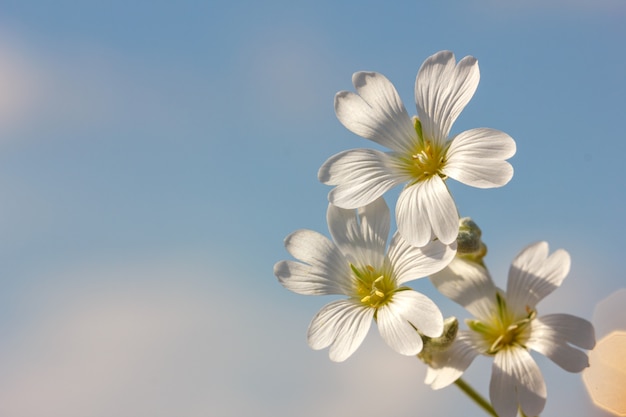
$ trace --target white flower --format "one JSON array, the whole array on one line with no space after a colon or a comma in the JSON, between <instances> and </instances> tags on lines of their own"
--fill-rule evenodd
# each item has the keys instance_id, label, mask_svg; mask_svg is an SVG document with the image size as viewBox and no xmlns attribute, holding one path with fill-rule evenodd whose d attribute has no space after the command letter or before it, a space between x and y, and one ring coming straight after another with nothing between
<instances>
[{"instance_id":1,"label":"white flower","mask_svg":"<svg viewBox=\"0 0 626 417\"><path fill-rule=\"evenodd\" d=\"M457 257L446 269L432 276L431 280L443 294L465 307L476 319L467 321L470 330L459 332L454 343L447 351L433 355L425 382L435 389L443 388L458 379L478 354L494 357L490 387L490 396L492 404L499 417L513 417L517 415L518 406L528 416L538 415L543 410L546 399L546 388L540 370L528 351L533 350L546 356L568 372L580 372L589 365L587 354L573 346L591 350L595 346L594 328L587 320L564 314L537 315L536 304L562 284L570 268L570 256L565 250L557 250L548 257L548 243L540 242L526 247L515 259L510 268L506 292L499 290L494 284L486 269L478 264Z\"/></svg>"},{"instance_id":2,"label":"white flower","mask_svg":"<svg viewBox=\"0 0 626 417\"><path fill-rule=\"evenodd\" d=\"M513 168L505 160L514 155L516 147L512 137L500 131L486 128L471 129L449 138L450 128L477 88L479 77L478 61L469 55L456 64L454 55L448 51L442 51L428 58L418 72L415 85L415 96L418 118L411 119L393 85L383 75L372 72L358 72L353 75L353 83L358 94L341 90L335 97L335 111L340 122L352 132L391 149L387 153L369 149L355 149L342 152L329 158L319 170L318 177L322 183L336 186L329 194L329 202L343 208L357 208L370 203L395 186L406 182L396 205L396 216L399 232L411 245L422 246L435 237L449 245L457 238L459 214L444 181L449 177L473 187L488 188L503 186L512 178Z\"/></svg>"},{"instance_id":3,"label":"white flower","mask_svg":"<svg viewBox=\"0 0 626 417\"><path fill-rule=\"evenodd\" d=\"M289 253L302 262L290 261L279 261L274 268L274 273L284 287L299 294L312 295L341 294L349 298L328 303L313 319L308 330L308 343L314 349L322 349L330 346L330 360L342 361L348 358L362 342L370 328L372 317L376 320L383 339L396 351L405 355L415 355L422 350L422 340L416 329L426 336L435 337L443 332L443 319L440 310L429 298L403 285L407 282L441 270L452 260L455 254L455 248L434 242L420 249L411 246L396 233L393 237L386 254L387 240L390 228L390 213L385 201L381 198L357 211L342 209L330 204L327 213L328 226L334 242L316 232L308 230L298 230L286 238L285 246Z\"/></svg>"}]
</instances>

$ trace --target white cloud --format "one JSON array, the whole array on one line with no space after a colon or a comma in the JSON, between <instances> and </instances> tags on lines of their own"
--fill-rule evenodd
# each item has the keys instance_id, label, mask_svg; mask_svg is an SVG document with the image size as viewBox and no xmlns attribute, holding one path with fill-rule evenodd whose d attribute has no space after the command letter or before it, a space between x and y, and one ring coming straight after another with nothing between
<instances>
[{"instance_id":1,"label":"white cloud","mask_svg":"<svg viewBox=\"0 0 626 417\"><path fill-rule=\"evenodd\" d=\"M7 340L0 349L0 414L20 417L173 416L269 416L291 415L306 416L356 414L373 417L390 410L395 415L409 414L417 405L429 402L430 389L422 384L424 370L417 360L397 355L375 335L367 339L361 351L344 364L331 363L326 352L314 352L307 347L304 336L309 318L306 310L290 311L288 306L277 305L270 296L259 294L259 289L246 285L246 273L214 262L184 256L128 264L71 266L65 270L39 277L39 284L17 302L27 314L18 320L20 326L9 328ZM277 293L283 290L276 284Z\"/></svg>"},{"instance_id":2,"label":"white cloud","mask_svg":"<svg viewBox=\"0 0 626 417\"><path fill-rule=\"evenodd\" d=\"M0 133L5 133L17 125L26 122L29 113L36 105L41 95L39 76L36 65L26 53L21 45L3 33L0 33Z\"/></svg>"},{"instance_id":3,"label":"white cloud","mask_svg":"<svg viewBox=\"0 0 626 417\"><path fill-rule=\"evenodd\" d=\"M0 32L0 130L4 137L25 133L34 133L40 137L47 137L54 131L92 131L113 125L131 126L137 128L159 126L159 130L172 125L180 132L180 126L187 126L189 117L201 116L204 121L218 102L212 95L214 88L211 79L203 74L194 74L185 69L177 68L176 61L164 56L159 58L166 64L159 65L130 56L96 43L90 43L79 40L65 41L38 38L22 31L10 31L6 29Z\"/></svg>"}]
</instances>

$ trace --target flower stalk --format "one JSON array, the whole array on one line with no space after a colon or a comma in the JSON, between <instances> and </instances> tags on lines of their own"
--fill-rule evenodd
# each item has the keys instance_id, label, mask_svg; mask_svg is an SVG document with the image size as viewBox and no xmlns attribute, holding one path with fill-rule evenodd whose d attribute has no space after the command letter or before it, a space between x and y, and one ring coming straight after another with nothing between
<instances>
[{"instance_id":1,"label":"flower stalk","mask_svg":"<svg viewBox=\"0 0 626 417\"><path fill-rule=\"evenodd\" d=\"M480 407L484 410L490 415L494 417L499 417L489 402L475 390L466 382L461 378L459 378L453 383L462 391Z\"/></svg>"}]
</instances>

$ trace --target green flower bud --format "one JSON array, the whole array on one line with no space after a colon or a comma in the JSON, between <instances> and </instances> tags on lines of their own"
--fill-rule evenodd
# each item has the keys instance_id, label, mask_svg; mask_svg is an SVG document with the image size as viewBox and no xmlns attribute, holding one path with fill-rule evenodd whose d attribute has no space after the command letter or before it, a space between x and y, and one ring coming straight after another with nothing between
<instances>
[{"instance_id":1,"label":"green flower bud","mask_svg":"<svg viewBox=\"0 0 626 417\"><path fill-rule=\"evenodd\" d=\"M444 329L441 336L433 338L420 334L424 345L422 350L418 356L422 360L426 363L430 362L433 353L441 352L447 350L453 343L456 337L458 329L458 320L454 316L444 319Z\"/></svg>"},{"instance_id":2,"label":"green flower bud","mask_svg":"<svg viewBox=\"0 0 626 417\"><path fill-rule=\"evenodd\" d=\"M476 223L469 217L464 217L459 220L459 233L457 239L457 256L461 257L465 259L482 265L483 264L482 260L487 253L487 248L481 239L482 232Z\"/></svg>"}]
</instances>

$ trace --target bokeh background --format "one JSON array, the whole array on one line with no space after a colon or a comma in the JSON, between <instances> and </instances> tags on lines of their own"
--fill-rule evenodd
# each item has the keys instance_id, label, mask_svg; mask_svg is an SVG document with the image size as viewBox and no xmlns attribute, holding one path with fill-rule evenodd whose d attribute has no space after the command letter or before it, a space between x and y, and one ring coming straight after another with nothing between
<instances>
[{"instance_id":1,"label":"bokeh background","mask_svg":"<svg viewBox=\"0 0 626 417\"><path fill-rule=\"evenodd\" d=\"M25 1L9 0L0 5L0 417L312 416L480 416L484 413L453 387L434 392L423 384L425 368L416 358L402 357L384 345L374 327L360 349L346 363L331 363L326 352L309 350L305 338L308 321L329 298L303 297L282 289L271 272L274 262L288 257L281 241L295 229L308 228L325 233L326 187L317 181L317 169L328 157L344 149L374 146L346 130L334 117L333 96L339 90L351 89L351 74L359 69L382 72L395 84L410 114L414 114L413 83L422 60L441 49L478 57L482 78L476 94L453 127L453 133L480 126L504 130L517 140L514 178L504 189L478 190L449 182L462 215L475 218L489 247L487 262L497 283L504 287L509 263L521 248L536 240L547 240L553 249L566 248L572 256L572 270L562 287L539 305L539 313L566 312L593 320L596 305L626 285L623 264L626 241L624 163L626 152L626 0L619 0L299 1ZM545 415L609 416L592 404L579 374L569 374L537 355L549 388ZM491 362L480 359L471 366L466 379L486 395ZM445 314L465 318L467 313L439 296L426 279L413 285L437 301ZM618 303L598 324L605 333L616 327L626 309Z\"/></svg>"}]
</instances>

